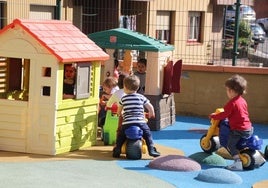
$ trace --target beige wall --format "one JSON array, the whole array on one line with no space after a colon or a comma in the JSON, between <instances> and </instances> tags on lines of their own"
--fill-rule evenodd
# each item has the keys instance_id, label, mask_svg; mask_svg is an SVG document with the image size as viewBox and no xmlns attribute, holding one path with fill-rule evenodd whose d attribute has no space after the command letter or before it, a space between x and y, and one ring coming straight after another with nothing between
<instances>
[{"instance_id":1,"label":"beige wall","mask_svg":"<svg viewBox=\"0 0 268 188\"><path fill-rule=\"evenodd\" d=\"M216 108L222 107L228 100L225 89L224 84L225 80L235 73L238 73L246 78L248 82L247 94L244 96L247 101L251 120L255 123L268 123L268 73L268 69L264 68L230 68L219 67L218 72L210 71L209 66L205 72L206 67L203 66L203 70L189 70L192 68L184 68L182 73L181 84L181 94L175 94L176 115L191 115L203 117L208 117L208 114L215 111Z\"/></svg>"},{"instance_id":2,"label":"beige wall","mask_svg":"<svg viewBox=\"0 0 268 188\"><path fill-rule=\"evenodd\" d=\"M56 6L56 0L45 0L47 1L41 0L8 0L7 3L7 24L11 23L14 19L18 18L23 19L29 19L30 8L30 4L36 5L40 5L40 6L44 5L49 6ZM68 3L64 1L61 1L61 20L65 20L72 21L73 17L73 12L72 7L73 9L72 1L68 1Z\"/></svg>"},{"instance_id":3,"label":"beige wall","mask_svg":"<svg viewBox=\"0 0 268 188\"><path fill-rule=\"evenodd\" d=\"M174 43L171 44L175 46L174 57L175 60L182 59L184 64L205 64L210 63L213 55L211 51L208 56L208 46L213 46L216 51L214 51L214 55L216 55L220 52L216 49L221 48L221 43L217 44L212 41L221 41L221 34L222 30L218 29L216 30L212 30L211 27L203 27L206 26L212 26L213 14L213 5L210 0L202 0L198 1L194 0L164 0L155 0L150 2L149 20L148 23L150 23L148 36L149 35L155 38L155 34L157 23L156 17L157 11L170 11L174 14L174 18L171 30L172 38L174 35ZM188 22L188 15L189 11L195 11L202 12L202 16L201 41L200 43L193 43L187 42ZM222 15L213 19L217 22L222 22ZM223 10L222 6L219 7Z\"/></svg>"}]
</instances>

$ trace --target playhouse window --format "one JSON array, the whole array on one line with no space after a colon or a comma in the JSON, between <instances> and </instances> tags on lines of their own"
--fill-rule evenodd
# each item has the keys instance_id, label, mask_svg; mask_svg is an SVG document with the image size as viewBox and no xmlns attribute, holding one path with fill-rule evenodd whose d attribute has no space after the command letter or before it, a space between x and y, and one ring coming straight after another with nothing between
<instances>
[{"instance_id":1,"label":"playhouse window","mask_svg":"<svg viewBox=\"0 0 268 188\"><path fill-rule=\"evenodd\" d=\"M72 98L77 99L89 98L92 84L92 71L91 64L89 63L77 63L73 64L69 64L70 65L76 69L76 75L75 80L74 82L69 79L68 80L68 74L71 74L70 71L73 72L71 68L68 69L68 64L66 64L65 66L64 75L64 84L63 88L64 92L64 99ZM67 74L66 76L65 73Z\"/></svg>"},{"instance_id":2,"label":"playhouse window","mask_svg":"<svg viewBox=\"0 0 268 188\"><path fill-rule=\"evenodd\" d=\"M0 61L0 98L3 98L15 100L21 100L28 101L29 81L29 77L30 61L29 59L11 58L1 58Z\"/></svg>"},{"instance_id":3,"label":"playhouse window","mask_svg":"<svg viewBox=\"0 0 268 188\"><path fill-rule=\"evenodd\" d=\"M41 95L44 96L50 96L51 94L51 87L49 86L42 86L41 89ZM42 67L42 77L50 78L51 76L51 67Z\"/></svg>"},{"instance_id":4,"label":"playhouse window","mask_svg":"<svg viewBox=\"0 0 268 188\"><path fill-rule=\"evenodd\" d=\"M51 90L50 86L43 86L42 89L42 95L45 96L50 96L50 92Z\"/></svg>"},{"instance_id":5,"label":"playhouse window","mask_svg":"<svg viewBox=\"0 0 268 188\"><path fill-rule=\"evenodd\" d=\"M51 77L51 67L43 67L42 70L42 76L45 77Z\"/></svg>"},{"instance_id":6,"label":"playhouse window","mask_svg":"<svg viewBox=\"0 0 268 188\"><path fill-rule=\"evenodd\" d=\"M91 78L92 79L91 75L92 73L91 64L89 63L80 63L82 64L77 64L77 68L76 85L76 99L88 98L90 95L90 87L92 82Z\"/></svg>"}]
</instances>

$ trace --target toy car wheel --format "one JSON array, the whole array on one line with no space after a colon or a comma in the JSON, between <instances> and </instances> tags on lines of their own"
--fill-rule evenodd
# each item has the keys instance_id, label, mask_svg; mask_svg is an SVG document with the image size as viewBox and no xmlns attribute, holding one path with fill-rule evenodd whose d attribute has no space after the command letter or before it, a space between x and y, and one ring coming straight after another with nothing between
<instances>
[{"instance_id":1,"label":"toy car wheel","mask_svg":"<svg viewBox=\"0 0 268 188\"><path fill-rule=\"evenodd\" d=\"M142 155L142 141L138 139L139 140L132 140L128 139L127 141L126 148L126 155L127 159L131 159L136 160L141 159Z\"/></svg>"},{"instance_id":2,"label":"toy car wheel","mask_svg":"<svg viewBox=\"0 0 268 188\"><path fill-rule=\"evenodd\" d=\"M145 154L147 153L147 147L146 142L143 138L142 141L142 153Z\"/></svg>"},{"instance_id":3,"label":"toy car wheel","mask_svg":"<svg viewBox=\"0 0 268 188\"><path fill-rule=\"evenodd\" d=\"M109 145L109 134L108 133L104 133L103 136L102 141L103 139L104 145Z\"/></svg>"},{"instance_id":4,"label":"toy car wheel","mask_svg":"<svg viewBox=\"0 0 268 188\"><path fill-rule=\"evenodd\" d=\"M210 154L215 151L220 147L219 139L218 136L212 136L207 142L206 138L206 134L204 135L200 138L200 145L203 151Z\"/></svg>"},{"instance_id":5,"label":"toy car wheel","mask_svg":"<svg viewBox=\"0 0 268 188\"><path fill-rule=\"evenodd\" d=\"M265 148L264 153L264 157L267 161L268 159L268 144Z\"/></svg>"},{"instance_id":6,"label":"toy car wheel","mask_svg":"<svg viewBox=\"0 0 268 188\"><path fill-rule=\"evenodd\" d=\"M240 152L240 158L242 162L243 166L243 168L246 170L253 170L255 167L255 161L254 156L255 150L246 149Z\"/></svg>"}]
</instances>

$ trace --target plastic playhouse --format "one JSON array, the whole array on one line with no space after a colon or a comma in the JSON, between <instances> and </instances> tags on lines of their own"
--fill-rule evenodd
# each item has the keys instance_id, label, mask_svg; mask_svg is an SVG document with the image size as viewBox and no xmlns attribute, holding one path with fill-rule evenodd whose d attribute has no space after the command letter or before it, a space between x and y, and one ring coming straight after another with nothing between
<instances>
[{"instance_id":1,"label":"plastic playhouse","mask_svg":"<svg viewBox=\"0 0 268 188\"><path fill-rule=\"evenodd\" d=\"M1 112L0 115L0 136L1 140L0 147L1 150L52 155L74 150L84 147L95 145L96 139L100 76L101 62L109 59L109 56L99 47L70 22L66 21L52 20L24 20L16 19L0 31L0 97ZM67 99L63 100L63 84L64 64L74 64L76 67L76 91L74 99Z\"/></svg>"},{"instance_id":2,"label":"plastic playhouse","mask_svg":"<svg viewBox=\"0 0 268 188\"><path fill-rule=\"evenodd\" d=\"M175 121L175 105L173 93L177 93L180 92L180 80L182 61L180 61L173 63L172 59L174 47L166 44L160 41L140 33L122 28L113 29L89 34L88 37L107 52L113 58L117 52L123 56L121 61L124 71L128 72L132 71L133 64L136 63L137 59L134 52L139 52L139 54L144 54L144 56L147 60L146 83L145 95L152 103L155 109L156 118L149 120L148 124L152 130L159 130L167 126L172 125ZM114 59L112 58L104 62L104 71L101 76L109 76L114 70Z\"/></svg>"}]
</instances>

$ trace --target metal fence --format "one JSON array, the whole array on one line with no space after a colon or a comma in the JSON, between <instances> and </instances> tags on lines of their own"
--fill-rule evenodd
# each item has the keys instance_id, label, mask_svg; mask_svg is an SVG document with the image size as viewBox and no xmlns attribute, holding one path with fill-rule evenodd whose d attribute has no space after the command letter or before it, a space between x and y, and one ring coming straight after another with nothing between
<instances>
[{"instance_id":1,"label":"metal fence","mask_svg":"<svg viewBox=\"0 0 268 188\"><path fill-rule=\"evenodd\" d=\"M47 0L46 2L39 0L25 0L21 1L15 0L0 0L0 27L2 28L16 18L29 19L59 19L72 21L81 31L87 35L91 33L119 27L123 27L143 33L173 45L178 49L174 54L174 58L181 59L190 64L204 64L200 62L206 62L205 64L209 64L230 65L232 60L233 54L232 48L233 40L224 38L224 23L218 23L208 22L204 18L193 12L193 26L187 22L178 22L174 19L187 19L192 12L183 7L170 11L163 11L160 6L164 7L179 4L180 0L162 0L158 0L160 7L157 11L154 7L150 7L150 0ZM267 37L265 42L259 44L255 50L254 45L250 45L239 48L239 53L237 61L237 65L249 66L260 66L258 65L268 66L268 41ZM199 36L201 30L214 31L223 31L218 33L212 32L206 32L200 44L189 45L189 32L192 32L193 39ZM194 7L198 10L198 6L203 7L201 1L189 0L184 7ZM200 22L207 23L202 25L200 29L196 30L196 24ZM171 31L171 27L177 28L177 31ZM181 35L182 32L182 37L177 38L176 35ZM150 15L157 15L157 18L154 18ZM225 5L220 7L224 9ZM164 20L169 17L168 21ZM205 14L201 10L201 14ZM202 44L203 48L199 48Z\"/></svg>"}]
</instances>

